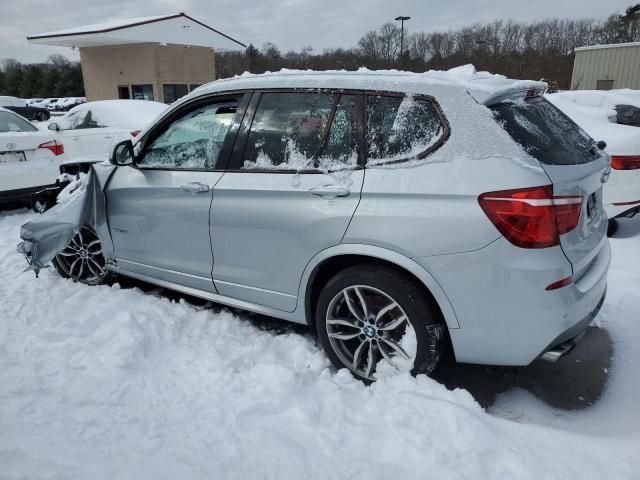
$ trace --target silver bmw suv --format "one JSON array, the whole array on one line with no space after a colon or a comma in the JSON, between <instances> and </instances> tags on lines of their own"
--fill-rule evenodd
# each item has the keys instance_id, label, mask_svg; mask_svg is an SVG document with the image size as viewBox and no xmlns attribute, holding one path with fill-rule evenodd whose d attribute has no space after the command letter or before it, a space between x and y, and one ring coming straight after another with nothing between
<instances>
[{"instance_id":1,"label":"silver bmw suv","mask_svg":"<svg viewBox=\"0 0 640 480\"><path fill-rule=\"evenodd\" d=\"M553 360L569 350L597 313L604 299L610 254L606 215L602 208L602 186L608 175L609 159L581 129L541 96L545 84L478 76L461 82L447 75L362 72L282 72L213 82L177 102L142 135L134 147L129 140L115 146L108 177L103 184L105 222L85 226L52 262L61 275L90 284L106 283L113 274L125 275L224 304L311 326L333 364L368 382L399 369L430 374L445 348L451 348L458 362L524 366L541 356Z\"/></svg>"}]
</instances>

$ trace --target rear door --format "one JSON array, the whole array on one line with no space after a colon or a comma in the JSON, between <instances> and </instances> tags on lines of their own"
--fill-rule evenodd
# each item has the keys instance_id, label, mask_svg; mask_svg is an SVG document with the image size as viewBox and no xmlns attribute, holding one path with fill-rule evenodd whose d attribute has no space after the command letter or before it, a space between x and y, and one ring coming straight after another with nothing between
<instances>
[{"instance_id":1,"label":"rear door","mask_svg":"<svg viewBox=\"0 0 640 480\"><path fill-rule=\"evenodd\" d=\"M582 201L580 218L576 228L560 237L561 245L566 256L573 266L574 272L578 273L588 266L599 251L602 244L606 239L607 217L602 204L603 184L607 181L610 170L608 157L596 147L595 142L579 127L556 107L542 97L537 96L496 105L492 107L498 118L512 137L540 162L553 185L553 191L555 196L581 197Z\"/></svg>"},{"instance_id":2,"label":"rear door","mask_svg":"<svg viewBox=\"0 0 640 480\"><path fill-rule=\"evenodd\" d=\"M299 283L304 269L313 256L325 249L340 243L359 201L364 175L362 166L361 129L362 98L358 95L329 92L264 92L255 92L241 127L230 167L214 189L212 209L211 236L214 255L213 278L219 293L234 298L286 311L295 310Z\"/></svg>"},{"instance_id":3,"label":"rear door","mask_svg":"<svg viewBox=\"0 0 640 480\"><path fill-rule=\"evenodd\" d=\"M118 267L127 272L162 280L205 291L215 292L211 274L213 259L211 247L209 222L213 188L225 171L216 168L218 162L229 156L235 132L230 128L242 104L243 95L195 102L184 106L150 131L148 136L142 140L142 149L137 167L117 167L107 189L107 211Z\"/></svg>"}]
</instances>

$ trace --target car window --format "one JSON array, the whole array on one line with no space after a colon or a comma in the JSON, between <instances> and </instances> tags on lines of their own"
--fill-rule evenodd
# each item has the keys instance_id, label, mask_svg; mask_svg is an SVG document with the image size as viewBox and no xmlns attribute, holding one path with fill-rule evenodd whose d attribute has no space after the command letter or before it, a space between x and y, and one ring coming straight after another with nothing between
<instances>
[{"instance_id":1,"label":"car window","mask_svg":"<svg viewBox=\"0 0 640 480\"><path fill-rule=\"evenodd\" d=\"M419 157L424 154L443 137L445 130L444 126L432 102L428 99L405 96L368 95L366 107L366 138L368 163L381 163Z\"/></svg>"},{"instance_id":2,"label":"car window","mask_svg":"<svg viewBox=\"0 0 640 480\"><path fill-rule=\"evenodd\" d=\"M88 113L85 109L66 115L56 122L60 130L73 130L86 128L85 121Z\"/></svg>"},{"instance_id":3,"label":"car window","mask_svg":"<svg viewBox=\"0 0 640 480\"><path fill-rule=\"evenodd\" d=\"M103 128L107 126L103 124L98 117L97 119L95 115L89 110L85 119L83 128Z\"/></svg>"},{"instance_id":4,"label":"car window","mask_svg":"<svg viewBox=\"0 0 640 480\"><path fill-rule=\"evenodd\" d=\"M349 95L314 93L278 93L263 93L249 131L242 169L277 169L296 170L340 168L357 164L357 142L355 136L355 96ZM333 115L333 123L329 123Z\"/></svg>"},{"instance_id":5,"label":"car window","mask_svg":"<svg viewBox=\"0 0 640 480\"><path fill-rule=\"evenodd\" d=\"M30 132L37 131L37 128L27 121L15 115L13 115L7 112L0 112L0 133L13 132Z\"/></svg>"},{"instance_id":6,"label":"car window","mask_svg":"<svg viewBox=\"0 0 640 480\"><path fill-rule=\"evenodd\" d=\"M207 169L215 167L227 133L233 121L239 104L235 101L204 106L188 113L174 122L147 147L139 165L144 167L157 168L196 169Z\"/></svg>"},{"instance_id":7,"label":"car window","mask_svg":"<svg viewBox=\"0 0 640 480\"><path fill-rule=\"evenodd\" d=\"M594 141L579 127L555 106L542 97L532 97L497 104L490 107L493 111L496 119L515 141L519 144L530 154L539 161L546 164L566 165L587 163L599 157L599 153Z\"/></svg>"}]
</instances>

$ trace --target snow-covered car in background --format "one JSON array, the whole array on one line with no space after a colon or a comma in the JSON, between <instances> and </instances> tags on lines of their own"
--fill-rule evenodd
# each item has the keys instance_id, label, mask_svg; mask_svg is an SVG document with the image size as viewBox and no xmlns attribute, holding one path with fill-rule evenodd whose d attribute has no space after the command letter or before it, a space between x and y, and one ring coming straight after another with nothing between
<instances>
[{"instance_id":1,"label":"snow-covered car in background","mask_svg":"<svg viewBox=\"0 0 640 480\"><path fill-rule=\"evenodd\" d=\"M48 110L35 104L29 104L20 98L9 96L0 96L0 106L10 110L29 120L45 121L50 118L50 114Z\"/></svg>"},{"instance_id":2,"label":"snow-covered car in background","mask_svg":"<svg viewBox=\"0 0 640 480\"><path fill-rule=\"evenodd\" d=\"M51 98L47 98L40 100L42 101L35 102L31 105L43 108L49 111L53 109L53 105L61 98L57 97L49 97Z\"/></svg>"},{"instance_id":3,"label":"snow-covered car in background","mask_svg":"<svg viewBox=\"0 0 640 480\"><path fill-rule=\"evenodd\" d=\"M105 100L84 103L73 108L65 115L49 123L48 128L57 142L64 145L65 151L62 163L65 167L67 172L74 166L88 170L88 165L108 158L113 145L127 139L133 139L157 117L167 109L167 105L159 102L139 100Z\"/></svg>"},{"instance_id":4,"label":"snow-covered car in background","mask_svg":"<svg viewBox=\"0 0 640 480\"><path fill-rule=\"evenodd\" d=\"M640 110L640 91L624 89L607 91L568 91L545 95L547 99L567 115L591 136L606 143L606 150L611 156L611 172L604 190L604 208L610 220L609 234L614 233L617 227L616 218L633 216L640 212L640 127L633 125Z\"/></svg>"},{"instance_id":5,"label":"snow-covered car in background","mask_svg":"<svg viewBox=\"0 0 640 480\"><path fill-rule=\"evenodd\" d=\"M58 164L58 170L52 174L50 181L53 185L32 194L32 206L34 210L42 212L55 204L57 195L69 183L70 179L79 174L88 172L91 165L108 159L113 145L127 139L132 140L169 106L165 104L151 101L135 100L106 100L83 103L73 108L65 115L49 123L48 130L56 144L62 149L62 156Z\"/></svg>"},{"instance_id":6,"label":"snow-covered car in background","mask_svg":"<svg viewBox=\"0 0 640 480\"><path fill-rule=\"evenodd\" d=\"M55 111L68 111L75 107L87 102L85 97L69 97L59 100L55 105Z\"/></svg>"},{"instance_id":7,"label":"snow-covered car in background","mask_svg":"<svg viewBox=\"0 0 640 480\"><path fill-rule=\"evenodd\" d=\"M7 109L0 108L0 205L30 205L32 193L54 185L59 166L58 161L63 150L62 146L57 144L48 130L42 131L21 116Z\"/></svg>"}]
</instances>

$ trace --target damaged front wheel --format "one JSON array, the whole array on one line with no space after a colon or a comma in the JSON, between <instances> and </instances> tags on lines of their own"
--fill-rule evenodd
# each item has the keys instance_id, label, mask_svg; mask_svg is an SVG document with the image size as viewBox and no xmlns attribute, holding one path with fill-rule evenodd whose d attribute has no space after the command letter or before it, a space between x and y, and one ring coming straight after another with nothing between
<instances>
[{"instance_id":1,"label":"damaged front wheel","mask_svg":"<svg viewBox=\"0 0 640 480\"><path fill-rule=\"evenodd\" d=\"M55 256L52 263L57 272L64 278L69 278L76 282L80 282L89 285L97 285L105 283L111 278L112 274L106 267L106 262L102 252L102 247L99 239L94 230L84 225L74 237L65 249Z\"/></svg>"}]
</instances>

